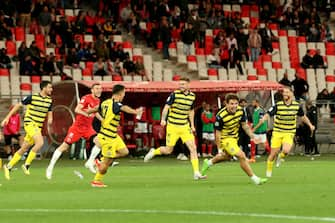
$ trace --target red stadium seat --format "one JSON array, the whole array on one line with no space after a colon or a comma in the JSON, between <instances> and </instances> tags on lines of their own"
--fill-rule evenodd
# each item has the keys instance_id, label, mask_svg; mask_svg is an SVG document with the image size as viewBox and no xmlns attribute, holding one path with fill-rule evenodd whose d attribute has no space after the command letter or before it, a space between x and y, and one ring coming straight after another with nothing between
<instances>
[{"instance_id":1,"label":"red stadium seat","mask_svg":"<svg viewBox=\"0 0 335 223\"><path fill-rule=\"evenodd\" d=\"M181 75L175 74L172 79L174 81L179 81L181 79Z\"/></svg>"},{"instance_id":2,"label":"red stadium seat","mask_svg":"<svg viewBox=\"0 0 335 223\"><path fill-rule=\"evenodd\" d=\"M171 48L176 49L177 47L176 42L172 42L169 44L169 48Z\"/></svg>"},{"instance_id":3,"label":"red stadium seat","mask_svg":"<svg viewBox=\"0 0 335 223\"><path fill-rule=\"evenodd\" d=\"M84 66L92 71L93 71L94 62L90 61L88 61L84 64L87 66Z\"/></svg>"},{"instance_id":4,"label":"red stadium seat","mask_svg":"<svg viewBox=\"0 0 335 223\"><path fill-rule=\"evenodd\" d=\"M122 81L122 76L120 75L112 75L112 81Z\"/></svg>"},{"instance_id":5,"label":"red stadium seat","mask_svg":"<svg viewBox=\"0 0 335 223\"><path fill-rule=\"evenodd\" d=\"M256 61L254 61L254 68L259 69L259 68L263 68L263 64L261 60L259 59Z\"/></svg>"},{"instance_id":6,"label":"red stadium seat","mask_svg":"<svg viewBox=\"0 0 335 223\"><path fill-rule=\"evenodd\" d=\"M197 62L197 60L196 56L192 55L188 55L190 56L187 56L187 61L190 62Z\"/></svg>"},{"instance_id":7,"label":"red stadium seat","mask_svg":"<svg viewBox=\"0 0 335 223\"><path fill-rule=\"evenodd\" d=\"M257 76L255 75L248 75L247 78L247 80L258 80Z\"/></svg>"},{"instance_id":8,"label":"red stadium seat","mask_svg":"<svg viewBox=\"0 0 335 223\"><path fill-rule=\"evenodd\" d=\"M300 42L307 42L306 37L304 36L299 36L298 38L297 36L297 41Z\"/></svg>"},{"instance_id":9,"label":"red stadium seat","mask_svg":"<svg viewBox=\"0 0 335 223\"><path fill-rule=\"evenodd\" d=\"M41 81L41 77L39 76L31 76L31 82L34 83L40 83Z\"/></svg>"},{"instance_id":10,"label":"red stadium seat","mask_svg":"<svg viewBox=\"0 0 335 223\"><path fill-rule=\"evenodd\" d=\"M279 30L278 32L278 36L287 36L288 35L287 30Z\"/></svg>"},{"instance_id":11,"label":"red stadium seat","mask_svg":"<svg viewBox=\"0 0 335 223\"><path fill-rule=\"evenodd\" d=\"M196 50L195 54L196 52L196 55L205 55L205 50L202 48L196 48L195 52Z\"/></svg>"},{"instance_id":12,"label":"red stadium seat","mask_svg":"<svg viewBox=\"0 0 335 223\"><path fill-rule=\"evenodd\" d=\"M10 74L8 69L0 68L0 76L9 76Z\"/></svg>"},{"instance_id":13,"label":"red stadium seat","mask_svg":"<svg viewBox=\"0 0 335 223\"><path fill-rule=\"evenodd\" d=\"M280 62L272 62L272 66L274 69L278 69L282 68L282 63Z\"/></svg>"},{"instance_id":14,"label":"red stadium seat","mask_svg":"<svg viewBox=\"0 0 335 223\"><path fill-rule=\"evenodd\" d=\"M25 39L25 32L23 27L16 27L15 30L15 40L18 41L24 41Z\"/></svg>"},{"instance_id":15,"label":"red stadium seat","mask_svg":"<svg viewBox=\"0 0 335 223\"><path fill-rule=\"evenodd\" d=\"M265 69L257 69L257 73L258 75L267 76L267 70Z\"/></svg>"},{"instance_id":16,"label":"red stadium seat","mask_svg":"<svg viewBox=\"0 0 335 223\"><path fill-rule=\"evenodd\" d=\"M213 68L210 68L207 70L208 76L218 76L218 70Z\"/></svg>"},{"instance_id":17,"label":"red stadium seat","mask_svg":"<svg viewBox=\"0 0 335 223\"><path fill-rule=\"evenodd\" d=\"M279 49L280 47L280 46L279 42L272 42L272 47L275 49Z\"/></svg>"},{"instance_id":18,"label":"red stadium seat","mask_svg":"<svg viewBox=\"0 0 335 223\"><path fill-rule=\"evenodd\" d=\"M335 75L326 75L325 78L326 82L335 82Z\"/></svg>"},{"instance_id":19,"label":"red stadium seat","mask_svg":"<svg viewBox=\"0 0 335 223\"><path fill-rule=\"evenodd\" d=\"M274 23L270 23L268 27L270 28L268 29L274 30L278 30L278 24ZM278 33L279 35L279 32Z\"/></svg>"},{"instance_id":20,"label":"red stadium seat","mask_svg":"<svg viewBox=\"0 0 335 223\"><path fill-rule=\"evenodd\" d=\"M132 49L133 47L131 42L127 41L123 42L123 48L126 49Z\"/></svg>"},{"instance_id":21,"label":"red stadium seat","mask_svg":"<svg viewBox=\"0 0 335 223\"><path fill-rule=\"evenodd\" d=\"M15 56L16 54L16 45L14 41L8 40L6 42L6 51L9 56Z\"/></svg>"},{"instance_id":22,"label":"red stadium seat","mask_svg":"<svg viewBox=\"0 0 335 223\"><path fill-rule=\"evenodd\" d=\"M20 85L20 89L24 91L31 91L32 89L32 85L28 83L21 83Z\"/></svg>"},{"instance_id":23,"label":"red stadium seat","mask_svg":"<svg viewBox=\"0 0 335 223\"><path fill-rule=\"evenodd\" d=\"M82 76L92 76L93 74L91 69L87 68L86 68L82 70Z\"/></svg>"},{"instance_id":24,"label":"red stadium seat","mask_svg":"<svg viewBox=\"0 0 335 223\"><path fill-rule=\"evenodd\" d=\"M264 63L265 62L271 62L272 60L272 59L271 55L269 55L265 54L267 55L262 55L261 57Z\"/></svg>"},{"instance_id":25,"label":"red stadium seat","mask_svg":"<svg viewBox=\"0 0 335 223\"><path fill-rule=\"evenodd\" d=\"M157 44L157 49L163 49L163 42L162 41L158 41Z\"/></svg>"}]
</instances>

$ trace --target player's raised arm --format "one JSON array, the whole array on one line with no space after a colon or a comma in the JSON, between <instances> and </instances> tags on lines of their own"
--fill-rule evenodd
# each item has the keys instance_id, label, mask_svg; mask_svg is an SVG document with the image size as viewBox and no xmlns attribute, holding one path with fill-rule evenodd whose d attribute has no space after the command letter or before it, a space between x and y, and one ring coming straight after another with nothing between
<instances>
[{"instance_id":1,"label":"player's raised arm","mask_svg":"<svg viewBox=\"0 0 335 223\"><path fill-rule=\"evenodd\" d=\"M121 110L121 111L131 114L136 115L140 115L142 113L142 109L140 108L134 109L126 105L124 105L120 108Z\"/></svg>"}]
</instances>

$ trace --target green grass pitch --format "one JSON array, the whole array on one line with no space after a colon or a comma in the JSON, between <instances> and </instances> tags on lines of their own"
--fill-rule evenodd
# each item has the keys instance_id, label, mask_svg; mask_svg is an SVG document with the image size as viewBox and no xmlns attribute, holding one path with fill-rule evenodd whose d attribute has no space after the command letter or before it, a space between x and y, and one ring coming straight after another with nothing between
<instances>
[{"instance_id":1,"label":"green grass pitch","mask_svg":"<svg viewBox=\"0 0 335 223\"><path fill-rule=\"evenodd\" d=\"M31 170L31 176L24 176L20 168L21 163L17 165L18 169L12 172L10 181L6 181L0 169L0 193L1 197L0 206L0 223L40 223L44 222L51 223L74 222L86 223L144 222L166 223L185 222L199 223L230 222L265 222L270 223L281 222L335 222L335 155L325 155L312 160L307 157L288 157L281 167L274 169L273 176L265 185L257 186L252 183L240 168L238 162L221 163L209 170L207 180L194 182L190 162L180 161L170 158L157 158L148 163L143 163L142 159L121 159L119 166L110 168L104 182L109 186L105 188L91 188L89 183L94 176L83 167L83 161L71 161L64 158L57 163L52 181L48 181L45 177L45 170L48 160L34 161ZM266 164L263 158L252 166L257 175L264 177ZM74 174L75 169L84 175L83 180Z\"/></svg>"}]
</instances>

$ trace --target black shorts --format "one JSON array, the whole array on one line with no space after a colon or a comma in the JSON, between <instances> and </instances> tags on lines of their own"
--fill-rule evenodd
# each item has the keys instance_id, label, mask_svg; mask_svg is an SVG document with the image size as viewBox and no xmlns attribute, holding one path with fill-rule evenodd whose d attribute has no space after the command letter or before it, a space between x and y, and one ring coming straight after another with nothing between
<instances>
[{"instance_id":1,"label":"black shorts","mask_svg":"<svg viewBox=\"0 0 335 223\"><path fill-rule=\"evenodd\" d=\"M17 135L4 135L5 143L6 147L7 146L12 144L12 138L14 138L19 141L19 137L22 135L19 134L15 134Z\"/></svg>"}]
</instances>

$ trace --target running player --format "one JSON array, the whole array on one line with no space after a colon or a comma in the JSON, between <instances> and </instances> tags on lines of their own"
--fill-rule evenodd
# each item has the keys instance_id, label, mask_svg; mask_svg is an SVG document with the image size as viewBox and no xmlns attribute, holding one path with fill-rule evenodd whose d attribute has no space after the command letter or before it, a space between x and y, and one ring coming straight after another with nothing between
<instances>
[{"instance_id":1,"label":"running player","mask_svg":"<svg viewBox=\"0 0 335 223\"><path fill-rule=\"evenodd\" d=\"M288 155L292 147L295 134L296 130L297 116L301 117L301 119L304 123L308 125L312 133L315 128L305 114L298 102L293 99L294 96L291 88L286 86L283 90L283 100L278 102L272 107L268 111L263 118L255 128L256 129L271 116L275 116L274 121L274 126L271 141L271 152L267 160L267 165L266 176L271 178L272 174L274 160L277 156L276 166L279 167L281 160ZM279 153L281 147L282 151Z\"/></svg>"},{"instance_id":2,"label":"running player","mask_svg":"<svg viewBox=\"0 0 335 223\"><path fill-rule=\"evenodd\" d=\"M50 126L52 123L52 100L51 96L53 88L50 81L41 81L40 86L41 92L25 97L20 103L16 104L1 123L2 127L8 124L9 118L19 110L23 105L27 105L26 112L24 118L24 129L26 134L23 143L21 147L14 155L12 159L8 164L4 165L4 172L6 180L10 180L10 172L14 165L18 163L24 153L32 146L33 146L29 153L27 158L25 162L26 163L22 165L22 169L26 175L30 175L29 167L36 156L36 153L40 150L44 143L43 137L41 133L41 130L46 117L48 117L48 122L46 123Z\"/></svg>"},{"instance_id":3,"label":"running player","mask_svg":"<svg viewBox=\"0 0 335 223\"><path fill-rule=\"evenodd\" d=\"M238 158L242 169L250 178L256 185L264 184L267 180L267 179L256 176L250 166L246 157L245 153L239 148L238 143L239 131L240 125L252 141L255 138L246 122L246 115L243 109L239 105L239 99L237 95L231 94L226 95L226 106L219 111L216 116L215 129L216 127L216 142L217 146L220 151L215 157L210 160L206 159L204 161L202 169L203 176L209 168L209 167L226 159L230 156L234 156Z\"/></svg>"},{"instance_id":4,"label":"running player","mask_svg":"<svg viewBox=\"0 0 335 223\"><path fill-rule=\"evenodd\" d=\"M107 171L108 167L113 163L114 159L122 157L127 156L129 152L125 144L122 139L117 133L117 128L118 128L121 116L121 112L125 112L130 114L139 115L142 113L141 109L137 109L135 110L121 103L125 95L125 86L116 84L113 88L112 93L112 98L107 100L103 101L100 107L101 109L101 115L103 119L100 131L97 137L98 141L101 146L102 150L102 159L101 163L97 166L98 170L91 184L92 187L106 187L102 180Z\"/></svg>"},{"instance_id":5,"label":"running player","mask_svg":"<svg viewBox=\"0 0 335 223\"><path fill-rule=\"evenodd\" d=\"M49 165L46 170L46 178L51 180L52 176L54 167L56 163L62 154L69 149L70 145L76 142L81 138L83 138L87 141L90 141L93 145L93 141L96 135L96 133L93 128L92 123L99 106L100 102L99 96L100 98L102 91L102 86L98 83L94 83L91 87L91 94L88 94L82 97L79 103L75 109L76 117L75 121L72 125L68 130L67 136L65 138L63 143L55 150L51 159ZM95 157L99 154L100 148L95 145L92 149L90 157L86 163L85 162L85 167L89 169L92 173L96 173L94 165L94 161Z\"/></svg>"},{"instance_id":6,"label":"running player","mask_svg":"<svg viewBox=\"0 0 335 223\"><path fill-rule=\"evenodd\" d=\"M197 180L207 178L201 175L199 169L199 164L195 142L193 132L195 132L194 121L194 102L196 97L194 93L190 91L190 80L187 78L181 78L179 83L180 87L179 89L170 94L164 107L162 114L161 125L164 126L167 124L166 133L166 146L155 149L151 149L144 158L144 162L147 162L155 156L157 155L168 154L172 153L174 147L179 138L185 143L190 151L190 156L194 174L194 179Z\"/></svg>"}]
</instances>

